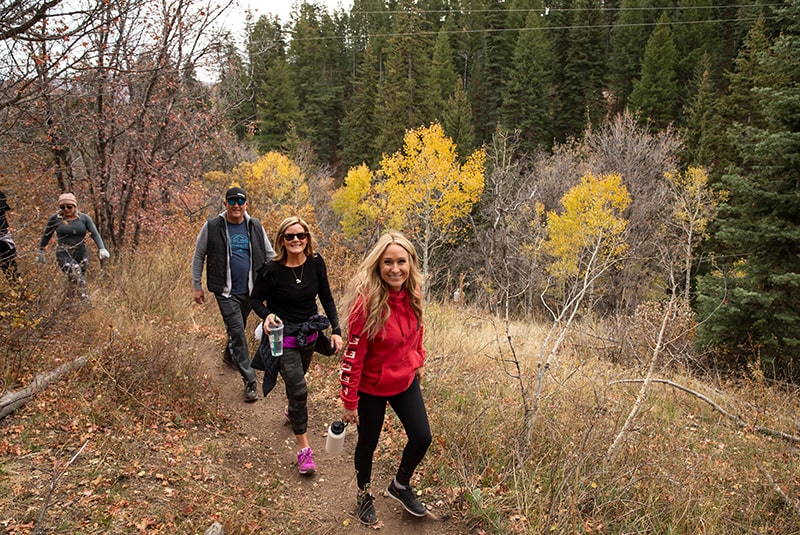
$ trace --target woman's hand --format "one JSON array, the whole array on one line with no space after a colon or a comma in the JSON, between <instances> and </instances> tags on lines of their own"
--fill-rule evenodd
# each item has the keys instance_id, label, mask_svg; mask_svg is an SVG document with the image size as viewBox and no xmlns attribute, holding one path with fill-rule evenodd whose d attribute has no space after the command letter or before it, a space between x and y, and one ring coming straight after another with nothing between
<instances>
[{"instance_id":1,"label":"woman's hand","mask_svg":"<svg viewBox=\"0 0 800 535\"><path fill-rule=\"evenodd\" d=\"M264 331L268 331L270 327L275 327L282 324L282 320L273 313L269 313L266 317L264 321Z\"/></svg>"},{"instance_id":2,"label":"woman's hand","mask_svg":"<svg viewBox=\"0 0 800 535\"><path fill-rule=\"evenodd\" d=\"M352 423L358 425L359 423L358 413L357 410L352 410L344 409L342 416L342 421L347 424Z\"/></svg>"},{"instance_id":3,"label":"woman's hand","mask_svg":"<svg viewBox=\"0 0 800 535\"><path fill-rule=\"evenodd\" d=\"M334 354L339 353L343 346L343 340L341 336L337 334L332 334L331 337L332 348L334 349Z\"/></svg>"},{"instance_id":4,"label":"woman's hand","mask_svg":"<svg viewBox=\"0 0 800 535\"><path fill-rule=\"evenodd\" d=\"M417 378L421 381L423 377L424 371L424 367L419 367L421 368L417 368L416 373Z\"/></svg>"}]
</instances>

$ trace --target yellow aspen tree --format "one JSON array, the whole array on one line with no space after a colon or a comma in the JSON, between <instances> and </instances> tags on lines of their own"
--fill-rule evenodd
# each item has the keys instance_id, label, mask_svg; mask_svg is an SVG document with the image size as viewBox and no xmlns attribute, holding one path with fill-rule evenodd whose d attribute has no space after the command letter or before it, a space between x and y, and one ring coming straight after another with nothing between
<instances>
[{"instance_id":1,"label":"yellow aspen tree","mask_svg":"<svg viewBox=\"0 0 800 535\"><path fill-rule=\"evenodd\" d=\"M378 226L381 209L375 196L374 187L374 176L365 163L349 170L344 180L344 185L332 194L331 209L339 216L343 234L349 238L354 238Z\"/></svg>"},{"instance_id":2,"label":"yellow aspen tree","mask_svg":"<svg viewBox=\"0 0 800 535\"><path fill-rule=\"evenodd\" d=\"M548 236L543 245L543 250L554 260L547 270L561 284L561 291L555 302L551 303L542 298L551 314L553 322L540 348L535 383L531 389L534 393L532 408L526 408L524 436L526 445L531 443L546 374L582 305L584 299L596 280L614 264L625 251L624 234L628 221L622 217L622 213L630 204L631 198L618 173L596 177L591 173L586 173L577 185L569 190L561 199L563 209L561 213L551 212L547 214L546 229Z\"/></svg>"},{"instance_id":3,"label":"yellow aspen tree","mask_svg":"<svg viewBox=\"0 0 800 535\"><path fill-rule=\"evenodd\" d=\"M248 192L250 204L263 211L268 211L270 207L274 210L283 208L309 219L313 212L309 202L309 188L307 179L298 165L287 156L275 151L270 151L262 156L255 162L242 164L238 171L244 175L245 188Z\"/></svg>"},{"instance_id":4,"label":"yellow aspen tree","mask_svg":"<svg viewBox=\"0 0 800 535\"><path fill-rule=\"evenodd\" d=\"M562 281L575 277L582 277L585 273L622 255L626 247L622 237L628 222L621 215L631 202L631 198L619 174L613 173L598 177L589 172L581 178L580 183L567 192L561 200L564 209L562 213L550 212L547 217L547 225L548 237L544 244L544 249L554 260L548 269L553 276Z\"/></svg>"},{"instance_id":5,"label":"yellow aspen tree","mask_svg":"<svg viewBox=\"0 0 800 535\"><path fill-rule=\"evenodd\" d=\"M683 266L685 279L684 284L684 303L688 304L690 299L691 280L694 250L701 241L707 237L707 228L716 215L719 204L726 199L726 193L716 191L708 185L708 174L705 169L698 167L690 167L684 172L666 172L664 176L670 185L673 201L673 222L680 229L683 239Z\"/></svg>"},{"instance_id":6,"label":"yellow aspen tree","mask_svg":"<svg viewBox=\"0 0 800 535\"><path fill-rule=\"evenodd\" d=\"M480 149L471 154L462 165L458 162L455 143L445 135L441 125L435 123L429 126L407 131L404 137L404 147L399 151L382 159L379 173L383 181L378 184L377 191L385 202L387 219L384 225L404 232L419 247L423 274L428 275L431 257L436 250L455 239L464 229L463 220L479 200L484 188L485 151Z\"/></svg>"}]
</instances>

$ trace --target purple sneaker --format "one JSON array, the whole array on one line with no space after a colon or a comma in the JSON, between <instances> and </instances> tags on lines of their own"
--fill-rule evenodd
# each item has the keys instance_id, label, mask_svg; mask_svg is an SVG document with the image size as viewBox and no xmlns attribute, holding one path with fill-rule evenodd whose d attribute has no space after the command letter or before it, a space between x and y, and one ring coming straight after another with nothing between
<instances>
[{"instance_id":1,"label":"purple sneaker","mask_svg":"<svg viewBox=\"0 0 800 535\"><path fill-rule=\"evenodd\" d=\"M313 454L312 450L308 446L299 451L297 456L298 460L298 468L300 474L309 474L315 472L317 468L315 463Z\"/></svg>"}]
</instances>

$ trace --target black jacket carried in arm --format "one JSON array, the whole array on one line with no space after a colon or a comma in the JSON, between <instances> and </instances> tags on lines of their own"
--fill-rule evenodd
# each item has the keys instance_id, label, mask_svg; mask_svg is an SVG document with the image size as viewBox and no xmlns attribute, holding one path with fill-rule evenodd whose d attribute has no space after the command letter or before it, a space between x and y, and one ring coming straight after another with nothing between
<instances>
[{"instance_id":1,"label":"black jacket carried in arm","mask_svg":"<svg viewBox=\"0 0 800 535\"><path fill-rule=\"evenodd\" d=\"M231 287L230 260L230 248L226 222L225 212L217 216L210 218L203 226L197 238L195 251L193 256L192 271L194 290L202 289L201 279L204 260L206 265L206 283L209 291L218 294L228 297ZM254 268L258 268L274 257L274 251L264 230L259 220L245 214L250 243L250 267L248 279L248 291L252 291L254 279Z\"/></svg>"}]
</instances>

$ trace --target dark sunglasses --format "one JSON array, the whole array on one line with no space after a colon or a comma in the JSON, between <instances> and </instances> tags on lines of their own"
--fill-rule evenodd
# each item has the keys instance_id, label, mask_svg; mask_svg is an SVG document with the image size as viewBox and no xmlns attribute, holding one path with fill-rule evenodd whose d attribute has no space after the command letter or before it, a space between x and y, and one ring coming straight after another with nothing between
<instances>
[{"instance_id":1,"label":"dark sunglasses","mask_svg":"<svg viewBox=\"0 0 800 535\"><path fill-rule=\"evenodd\" d=\"M62 210L72 209L75 207L72 205L61 205L58 207Z\"/></svg>"},{"instance_id":2,"label":"dark sunglasses","mask_svg":"<svg viewBox=\"0 0 800 535\"><path fill-rule=\"evenodd\" d=\"M285 234L283 236L284 240L288 241L292 241L296 239L301 241L307 238L308 237L308 233L304 232L303 233Z\"/></svg>"},{"instance_id":3,"label":"dark sunglasses","mask_svg":"<svg viewBox=\"0 0 800 535\"><path fill-rule=\"evenodd\" d=\"M227 199L227 201L228 205L233 206L237 205L242 206L246 203L246 199L238 198L229 198L231 199Z\"/></svg>"}]
</instances>

